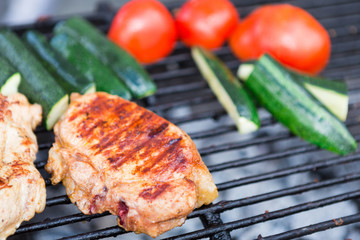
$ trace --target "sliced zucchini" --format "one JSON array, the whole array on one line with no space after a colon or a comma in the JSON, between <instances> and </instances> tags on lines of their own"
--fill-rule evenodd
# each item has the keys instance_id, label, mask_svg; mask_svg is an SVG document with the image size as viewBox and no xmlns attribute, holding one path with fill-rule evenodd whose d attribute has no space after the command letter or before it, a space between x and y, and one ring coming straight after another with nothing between
<instances>
[{"instance_id":1,"label":"sliced zucchini","mask_svg":"<svg viewBox=\"0 0 360 240\"><path fill-rule=\"evenodd\" d=\"M93 26L86 19L74 17L75 18L70 18L63 22L58 23L55 28L55 34L65 33L77 39L81 44L85 48L94 55L104 64L111 68L114 73L121 79L123 79L127 87L135 98L142 98L154 94L156 91L156 86L144 68L129 54L124 50L109 40L106 36Z\"/></svg>"},{"instance_id":2,"label":"sliced zucchini","mask_svg":"<svg viewBox=\"0 0 360 240\"><path fill-rule=\"evenodd\" d=\"M1 57L0 58L0 91L2 95L8 96L18 91L18 87L20 83L21 79L21 75L20 74L5 58Z\"/></svg>"},{"instance_id":3,"label":"sliced zucchini","mask_svg":"<svg viewBox=\"0 0 360 240\"><path fill-rule=\"evenodd\" d=\"M63 114L66 110L68 106L69 101L69 97L68 95L64 95L60 100L53 105L47 116L46 123L47 126L49 126L48 130L52 128Z\"/></svg>"},{"instance_id":4,"label":"sliced zucchini","mask_svg":"<svg viewBox=\"0 0 360 240\"><path fill-rule=\"evenodd\" d=\"M73 92L77 92L83 94L95 92L95 83L84 76L78 71L60 54L52 48L50 44L47 40L45 36L40 33L32 30L25 32L24 37L25 40L28 45L35 53L53 76L55 76L55 80L66 90L69 95Z\"/></svg>"},{"instance_id":5,"label":"sliced zucchini","mask_svg":"<svg viewBox=\"0 0 360 240\"><path fill-rule=\"evenodd\" d=\"M260 122L255 105L254 104L243 86L227 67L226 67L224 63L213 54L205 49L198 47L192 47L192 56L196 63L200 71L219 101L228 113L235 123L239 132L242 133L248 133L256 130L259 128Z\"/></svg>"},{"instance_id":6,"label":"sliced zucchini","mask_svg":"<svg viewBox=\"0 0 360 240\"><path fill-rule=\"evenodd\" d=\"M297 83L302 85L318 100L333 114L342 121L345 121L347 117L348 111L349 98L348 96L347 87L345 83L340 81L335 81L323 78L306 76L307 75L301 75L296 73L292 73L294 78L297 82Z\"/></svg>"},{"instance_id":7,"label":"sliced zucchini","mask_svg":"<svg viewBox=\"0 0 360 240\"><path fill-rule=\"evenodd\" d=\"M1 87L1 89L0 90L2 95L7 96L11 95L17 92L18 92L18 88L20 84L21 80L21 76L20 73L16 72L7 79Z\"/></svg>"},{"instance_id":8,"label":"sliced zucchini","mask_svg":"<svg viewBox=\"0 0 360 240\"><path fill-rule=\"evenodd\" d=\"M277 120L289 128L290 131L311 143L328 150L341 155L349 154L357 149L357 144L355 140L340 120L329 112L303 87L297 83L293 76L283 67L268 55L264 54L254 65L254 69L248 77L244 81L246 85L257 99Z\"/></svg>"},{"instance_id":9,"label":"sliced zucchini","mask_svg":"<svg viewBox=\"0 0 360 240\"><path fill-rule=\"evenodd\" d=\"M101 62L93 55L89 52L77 41L70 36L66 34L58 34L52 38L50 44L55 49L81 73L91 81L95 82L97 90L120 96L126 99L131 99L131 93L122 81L106 66Z\"/></svg>"},{"instance_id":10,"label":"sliced zucchini","mask_svg":"<svg viewBox=\"0 0 360 240\"><path fill-rule=\"evenodd\" d=\"M337 117L342 121L345 121L347 116L349 99L347 91L347 87L345 83L341 81L334 81L329 79L323 78L304 75L293 72L285 68L284 71L288 71L296 82L304 87L322 104L333 114ZM239 69L237 74L239 78L243 80L247 79L254 69L254 63L245 63L240 65Z\"/></svg>"},{"instance_id":11,"label":"sliced zucchini","mask_svg":"<svg viewBox=\"0 0 360 240\"><path fill-rule=\"evenodd\" d=\"M68 96L66 93L56 81L53 77L44 67L40 62L16 35L10 29L0 29L0 47L1 49L0 54L5 58L20 72L22 79L19 88L19 92L23 93L32 103L38 103L42 106L44 122L47 130L50 130L66 109L68 104Z\"/></svg>"}]
</instances>

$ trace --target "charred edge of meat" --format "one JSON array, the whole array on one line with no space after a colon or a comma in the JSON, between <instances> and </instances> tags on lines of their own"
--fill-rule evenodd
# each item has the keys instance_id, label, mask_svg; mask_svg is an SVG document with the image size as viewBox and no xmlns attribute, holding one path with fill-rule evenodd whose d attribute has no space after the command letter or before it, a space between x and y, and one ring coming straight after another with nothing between
<instances>
[{"instance_id":1,"label":"charred edge of meat","mask_svg":"<svg viewBox=\"0 0 360 240\"><path fill-rule=\"evenodd\" d=\"M97 213L96 208L100 201L100 205L105 199L106 195L108 191L108 189L105 185L102 190L104 191L100 194L96 194L93 198L90 205L89 210L90 214Z\"/></svg>"},{"instance_id":2,"label":"charred edge of meat","mask_svg":"<svg viewBox=\"0 0 360 240\"><path fill-rule=\"evenodd\" d=\"M125 202L121 201L120 201L118 205L118 213L119 221L121 225L124 225L125 220L127 216L129 210L128 207Z\"/></svg>"}]
</instances>

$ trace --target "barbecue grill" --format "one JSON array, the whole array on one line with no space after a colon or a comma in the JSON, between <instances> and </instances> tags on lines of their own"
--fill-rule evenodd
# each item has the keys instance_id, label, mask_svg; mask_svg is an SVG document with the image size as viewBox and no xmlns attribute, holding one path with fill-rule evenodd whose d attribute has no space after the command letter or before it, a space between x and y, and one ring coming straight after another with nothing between
<instances>
[{"instance_id":1,"label":"barbecue grill","mask_svg":"<svg viewBox=\"0 0 360 240\"><path fill-rule=\"evenodd\" d=\"M184 226L172 230L159 237L159 239L253 239L291 239L306 236L306 239L360 239L360 186L360 155L359 151L347 156L338 156L309 144L293 135L284 127L276 121L263 109L259 108L262 124L261 128L254 133L242 135L238 134L234 125L216 99L197 69L188 49L179 42L171 56L157 63L146 67L158 86L158 91L155 95L137 102L186 130L195 142L218 187L220 196L213 204L197 209L189 215ZM119 239L147 239L146 235L138 235L126 232L116 225L115 217L107 213L92 215L83 215L69 200L62 185L51 186L49 175L43 170L47 160L47 153L54 140L54 135L41 127L36 130L40 150L35 164L46 180L48 197L45 211L30 221L22 224L11 239L98 239L118 236ZM332 40L332 57L327 69L323 72L324 76L335 79L344 79L348 85L350 100L348 117L345 123L357 141L360 140L360 40L360 2L355 0L288 1L307 10L319 20L329 32ZM115 9L102 3L96 12L84 16L102 31L107 31ZM28 29L36 29L49 35L55 23L67 17L42 20L28 25L11 27L19 34ZM241 16L245 16L257 6L271 2L262 0L233 1ZM228 47L224 46L214 52L235 72L240 62L232 54ZM166 1L167 6L171 9L179 7L184 1Z\"/></svg>"}]
</instances>

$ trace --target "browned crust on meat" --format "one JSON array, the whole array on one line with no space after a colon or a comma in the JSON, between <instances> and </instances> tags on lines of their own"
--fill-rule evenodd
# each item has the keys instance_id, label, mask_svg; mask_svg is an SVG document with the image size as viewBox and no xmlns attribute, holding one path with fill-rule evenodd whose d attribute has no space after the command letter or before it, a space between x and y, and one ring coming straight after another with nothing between
<instances>
[{"instance_id":1,"label":"browned crust on meat","mask_svg":"<svg viewBox=\"0 0 360 240\"><path fill-rule=\"evenodd\" d=\"M188 163L182 152L183 139L181 136L176 139L168 132L169 122L157 115L131 102L118 98L110 98L106 95L102 94L98 94L91 101L80 107L82 103L74 103L76 107L68 117L68 121L71 122L77 119L75 126L78 132L77 137L89 143L89 148L96 152L94 154L102 154L114 169L119 168L128 161L135 161L146 158L148 159L143 163L139 163L137 167L132 173L140 176L157 174L164 171L165 165L169 174L175 171L180 171L186 168ZM112 150L115 148L124 149L131 144L135 147L116 152ZM134 154L139 154L138 158L133 158ZM121 131L118 130L121 126Z\"/></svg>"}]
</instances>

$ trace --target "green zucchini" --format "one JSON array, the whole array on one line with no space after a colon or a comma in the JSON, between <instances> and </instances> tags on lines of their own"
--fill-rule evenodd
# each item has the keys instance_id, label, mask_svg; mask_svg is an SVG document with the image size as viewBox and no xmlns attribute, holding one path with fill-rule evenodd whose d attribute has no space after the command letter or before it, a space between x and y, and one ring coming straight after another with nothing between
<instances>
[{"instance_id":1,"label":"green zucchini","mask_svg":"<svg viewBox=\"0 0 360 240\"><path fill-rule=\"evenodd\" d=\"M36 31L28 31L24 33L24 38L28 45L35 53L62 87L69 95L73 92L77 92L83 94L96 92L95 83L84 76L71 65L63 56L53 49L47 40L45 36L40 33Z\"/></svg>"},{"instance_id":2,"label":"green zucchini","mask_svg":"<svg viewBox=\"0 0 360 240\"><path fill-rule=\"evenodd\" d=\"M241 83L239 81L225 65L223 62L210 52L202 48L197 47L193 47L191 51L192 56L204 78L206 79L210 87L218 99L235 123L237 128L240 133L248 133L256 130L259 128L260 122L255 105Z\"/></svg>"},{"instance_id":3,"label":"green zucchini","mask_svg":"<svg viewBox=\"0 0 360 240\"><path fill-rule=\"evenodd\" d=\"M345 121L347 117L349 100L347 89L345 82L329 80L324 78L316 77L312 77L295 73L292 74L297 83L302 85L304 87L318 100L333 114L342 121Z\"/></svg>"},{"instance_id":4,"label":"green zucchini","mask_svg":"<svg viewBox=\"0 0 360 240\"><path fill-rule=\"evenodd\" d=\"M19 72L5 59L1 57L0 58L0 91L2 95L7 96L8 96L17 92L18 91L18 87L21 81L21 76Z\"/></svg>"},{"instance_id":5,"label":"green zucchini","mask_svg":"<svg viewBox=\"0 0 360 240\"><path fill-rule=\"evenodd\" d=\"M146 71L133 57L124 50L112 42L102 33L84 19L80 18L70 18L63 22L58 23L54 29L55 34L66 33L76 39L90 52L94 55L104 64L111 68L119 78L123 79L125 83L135 98L142 98L154 94L156 91L156 86Z\"/></svg>"},{"instance_id":6,"label":"green zucchini","mask_svg":"<svg viewBox=\"0 0 360 240\"><path fill-rule=\"evenodd\" d=\"M328 110L342 121L345 121L347 116L348 110L348 105L349 99L347 91L347 87L345 83L341 81L335 81L324 78L310 76L296 73L287 69L288 73L292 75L293 79L299 84L306 88L313 96L325 106ZM254 63L245 63L240 65L237 76L242 79L247 79L250 74L254 68Z\"/></svg>"},{"instance_id":7,"label":"green zucchini","mask_svg":"<svg viewBox=\"0 0 360 240\"><path fill-rule=\"evenodd\" d=\"M71 37L66 34L58 34L52 38L50 42L51 46L55 49L80 72L89 79L94 82L95 82L97 91L103 91L112 94L120 96L126 99L130 99L131 95L128 89L120 79L112 72L110 68L101 63L96 57L89 52L78 42Z\"/></svg>"},{"instance_id":8,"label":"green zucchini","mask_svg":"<svg viewBox=\"0 0 360 240\"><path fill-rule=\"evenodd\" d=\"M1 49L0 54L10 62L20 73L22 77L22 80L19 87L19 92L23 93L31 102L39 103L42 107L43 111L43 118L47 130L50 130L67 108L69 100L68 94L63 90L53 77L43 66L40 62L24 44L10 29L0 29L0 47Z\"/></svg>"},{"instance_id":9,"label":"green zucchini","mask_svg":"<svg viewBox=\"0 0 360 240\"><path fill-rule=\"evenodd\" d=\"M254 65L254 68L248 78L244 81L246 86L263 106L280 122L289 128L290 131L311 143L338 154L343 155L353 152L357 149L357 143L342 123L316 100L305 88L298 84L292 75L278 63L268 55L264 54Z\"/></svg>"}]
</instances>

